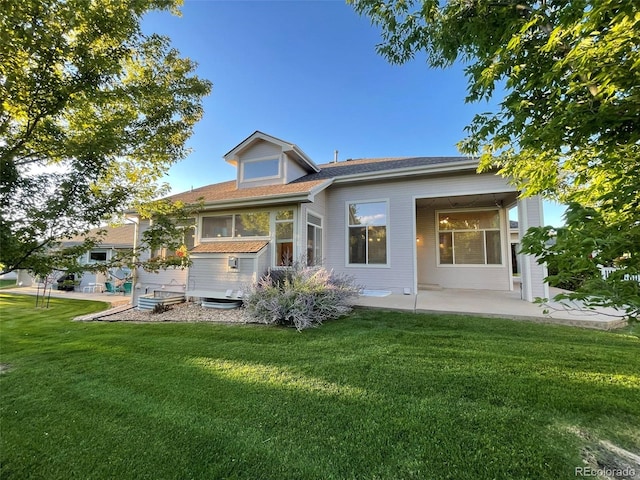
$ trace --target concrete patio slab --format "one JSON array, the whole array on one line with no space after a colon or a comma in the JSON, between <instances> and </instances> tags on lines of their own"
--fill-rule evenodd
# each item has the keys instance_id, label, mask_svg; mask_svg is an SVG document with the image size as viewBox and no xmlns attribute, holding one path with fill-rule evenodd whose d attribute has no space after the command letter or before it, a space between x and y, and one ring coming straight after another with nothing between
<instances>
[{"instance_id":1,"label":"concrete patio slab","mask_svg":"<svg viewBox=\"0 0 640 480\"><path fill-rule=\"evenodd\" d=\"M444 313L530 321L608 330L622 327L626 325L622 312L611 308L592 310L588 310L575 303L562 303L550 301L543 305L530 303L521 299L519 290L503 291L453 289L419 291L417 295L390 295L382 297L359 296L353 303L356 307L406 311L418 313ZM561 290L550 288L551 298Z\"/></svg>"}]
</instances>

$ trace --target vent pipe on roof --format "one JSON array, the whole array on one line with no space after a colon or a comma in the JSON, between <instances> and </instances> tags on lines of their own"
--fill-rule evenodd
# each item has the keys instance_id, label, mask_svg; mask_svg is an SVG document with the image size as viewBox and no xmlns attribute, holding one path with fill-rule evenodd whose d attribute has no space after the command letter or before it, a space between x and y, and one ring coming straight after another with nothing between
<instances>
[{"instance_id":1,"label":"vent pipe on roof","mask_svg":"<svg viewBox=\"0 0 640 480\"><path fill-rule=\"evenodd\" d=\"M334 153L334 158L333 163L337 163L338 161L338 150L335 150Z\"/></svg>"}]
</instances>

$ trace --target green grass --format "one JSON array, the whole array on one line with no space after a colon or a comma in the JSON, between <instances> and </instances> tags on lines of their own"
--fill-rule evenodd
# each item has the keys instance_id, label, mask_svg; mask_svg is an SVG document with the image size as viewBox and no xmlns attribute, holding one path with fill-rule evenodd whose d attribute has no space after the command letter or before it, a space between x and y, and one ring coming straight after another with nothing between
<instances>
[{"instance_id":1,"label":"green grass","mask_svg":"<svg viewBox=\"0 0 640 480\"><path fill-rule=\"evenodd\" d=\"M70 322L72 316L104 308L104 304L53 298L49 309L35 309L32 297L0 294L0 361L10 369L0 376L0 479L40 478L127 479L447 479L575 479L575 467L582 466L581 449L596 439L606 439L637 453L640 448L640 340L631 332L603 332L503 320L366 311L300 334L292 329L244 325L89 323Z\"/></svg>"},{"instance_id":2,"label":"green grass","mask_svg":"<svg viewBox=\"0 0 640 480\"><path fill-rule=\"evenodd\" d=\"M16 280L14 279L0 279L0 289L11 288L16 287Z\"/></svg>"}]
</instances>

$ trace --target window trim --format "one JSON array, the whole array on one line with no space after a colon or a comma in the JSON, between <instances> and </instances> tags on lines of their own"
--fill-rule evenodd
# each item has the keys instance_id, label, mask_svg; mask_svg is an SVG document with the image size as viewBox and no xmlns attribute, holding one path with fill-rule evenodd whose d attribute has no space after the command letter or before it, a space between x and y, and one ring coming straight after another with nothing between
<instances>
[{"instance_id":1,"label":"window trim","mask_svg":"<svg viewBox=\"0 0 640 480\"><path fill-rule=\"evenodd\" d=\"M506 266L505 261L504 245L505 245L504 231L503 209L499 207L479 207L475 208L445 209L435 210L435 241L436 267L439 268L502 268ZM476 231L485 233L484 253L485 263L471 264L468 263L462 264L453 263L449 264L441 263L440 254L440 236L439 215L443 213L480 212L483 211L494 211L498 213L499 226L495 228L472 230L457 230L460 231ZM486 263L487 254L486 243L486 231L498 231L500 239L500 263ZM452 238L454 230L445 230L445 232L452 232Z\"/></svg>"},{"instance_id":2,"label":"window trim","mask_svg":"<svg viewBox=\"0 0 640 480\"><path fill-rule=\"evenodd\" d=\"M257 210L245 211L218 212L214 214L202 214L200 217L197 237L199 243L206 242L226 241L247 239L254 240L269 240L271 237L272 226L271 219L271 210L266 210L261 209ZM236 236L236 216L241 215L246 213L265 213L269 215L269 227L270 231L267 235L253 236ZM205 232L204 223L206 218L227 217L231 215L231 226L232 236L211 237L204 237Z\"/></svg>"},{"instance_id":3,"label":"window trim","mask_svg":"<svg viewBox=\"0 0 640 480\"><path fill-rule=\"evenodd\" d=\"M317 259L314 258L313 266L322 265L324 262L324 215L317 214L314 210L307 208L305 213L306 237L307 247L306 245L307 255L307 265L309 261L308 254L309 237L308 239L309 226L311 226L315 229L320 229L320 254L319 263L317 263ZM318 225L309 221L309 215L316 217L320 220L320 225ZM317 231L316 233L316 239L317 237Z\"/></svg>"},{"instance_id":4,"label":"window trim","mask_svg":"<svg viewBox=\"0 0 640 480\"><path fill-rule=\"evenodd\" d=\"M109 249L103 248L99 249L93 249L88 252L87 253L87 263L91 264L102 263L109 261ZM104 260L100 260L92 259L91 256L95 253L100 253L100 254L104 253L105 258Z\"/></svg>"},{"instance_id":5,"label":"window trim","mask_svg":"<svg viewBox=\"0 0 640 480\"><path fill-rule=\"evenodd\" d=\"M376 198L372 199L350 200L345 201L345 268L391 268L391 263L390 259L391 255L390 242L391 235L390 220L390 198ZM350 229L351 225L349 219L349 205L354 204L365 204L369 203L384 203L386 219L385 223L386 251L386 263L368 263L368 252L367 255L367 263L350 263L350 252L349 245Z\"/></svg>"},{"instance_id":6,"label":"window trim","mask_svg":"<svg viewBox=\"0 0 640 480\"><path fill-rule=\"evenodd\" d=\"M278 265L278 261L277 257L278 253L278 243L288 243L290 242L278 242L277 231L277 225L279 224L292 223L292 236L291 240L292 248L292 262L297 261L298 250L297 239L299 238L297 230L298 208L295 206L288 207L285 206L275 209L271 211L271 222L273 234L270 238L272 245L271 264L273 269L285 269L289 267L288 265ZM292 215L291 219L284 219L278 220L277 216L280 211L291 211Z\"/></svg>"},{"instance_id":7,"label":"window trim","mask_svg":"<svg viewBox=\"0 0 640 480\"><path fill-rule=\"evenodd\" d=\"M248 159L240 161L240 183L246 183L266 180L273 179L277 179L282 177L282 154L275 154L262 157ZM246 178L245 173L245 168L247 164L258 163L267 161L270 160L276 160L278 168L277 174L257 177Z\"/></svg>"}]
</instances>

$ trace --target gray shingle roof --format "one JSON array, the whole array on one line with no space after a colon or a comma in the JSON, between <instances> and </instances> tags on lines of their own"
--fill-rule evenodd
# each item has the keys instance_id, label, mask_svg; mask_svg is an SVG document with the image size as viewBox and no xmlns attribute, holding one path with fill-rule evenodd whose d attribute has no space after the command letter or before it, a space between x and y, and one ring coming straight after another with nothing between
<instances>
[{"instance_id":1,"label":"gray shingle roof","mask_svg":"<svg viewBox=\"0 0 640 480\"><path fill-rule=\"evenodd\" d=\"M448 164L452 165L465 163L475 159L464 157L398 157L396 158L388 157L384 158L356 159L320 165L320 172L308 175L295 181L297 182L321 179L336 178L344 176L390 171L423 167L429 167Z\"/></svg>"},{"instance_id":2,"label":"gray shingle roof","mask_svg":"<svg viewBox=\"0 0 640 480\"><path fill-rule=\"evenodd\" d=\"M256 253L268 245L269 241L242 240L240 241L226 241L204 242L195 247L191 251L191 253Z\"/></svg>"},{"instance_id":3,"label":"gray shingle roof","mask_svg":"<svg viewBox=\"0 0 640 480\"><path fill-rule=\"evenodd\" d=\"M387 172L391 173L407 169L425 169L441 166L457 166L474 169L477 161L467 157L404 157L392 158L381 158L357 159L319 165L320 172L309 174L287 184L280 184L238 189L235 180L205 186L170 196L169 199L175 201L179 200L189 204L202 199L205 204L211 202L255 200L258 204L261 198L309 193L316 188L322 188L324 182L333 179L355 175L377 174Z\"/></svg>"},{"instance_id":4,"label":"gray shingle roof","mask_svg":"<svg viewBox=\"0 0 640 480\"><path fill-rule=\"evenodd\" d=\"M100 231L105 231L106 233L97 237L102 241L98 248L131 248L133 247L135 227L133 224L125 224L120 226L110 227L101 227L90 230L87 235L79 235L63 241L63 245L68 246L77 245L82 243L86 237L96 237Z\"/></svg>"}]
</instances>

